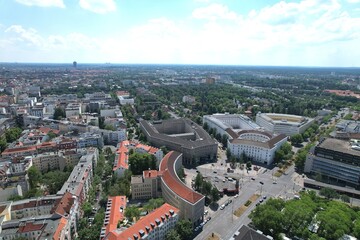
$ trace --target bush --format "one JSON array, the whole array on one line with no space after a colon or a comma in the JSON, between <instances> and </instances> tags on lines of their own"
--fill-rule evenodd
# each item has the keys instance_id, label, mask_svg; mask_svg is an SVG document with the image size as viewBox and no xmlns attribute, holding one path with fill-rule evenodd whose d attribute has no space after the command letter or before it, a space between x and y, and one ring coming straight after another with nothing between
<instances>
[{"instance_id":1,"label":"bush","mask_svg":"<svg viewBox=\"0 0 360 240\"><path fill-rule=\"evenodd\" d=\"M247 207L252 203L251 199L250 201L249 199L244 205Z\"/></svg>"}]
</instances>

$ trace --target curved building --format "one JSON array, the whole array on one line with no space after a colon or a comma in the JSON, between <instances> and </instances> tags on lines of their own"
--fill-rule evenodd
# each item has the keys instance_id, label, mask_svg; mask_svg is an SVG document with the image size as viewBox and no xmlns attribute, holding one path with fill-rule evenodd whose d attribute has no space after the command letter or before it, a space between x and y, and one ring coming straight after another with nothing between
<instances>
[{"instance_id":1,"label":"curved building","mask_svg":"<svg viewBox=\"0 0 360 240\"><path fill-rule=\"evenodd\" d=\"M203 220L205 197L199 193L187 187L179 178L176 171L179 171L182 165L182 154L177 152L171 151L163 158L160 164L159 170L162 174L161 175L161 184L162 196L166 202L180 209L180 218L190 220L193 224L193 226L200 224Z\"/></svg>"},{"instance_id":2,"label":"curved building","mask_svg":"<svg viewBox=\"0 0 360 240\"><path fill-rule=\"evenodd\" d=\"M236 133L230 129L226 130L230 136L228 142L228 148L233 156L240 158L243 153L248 157L250 157L253 161L260 162L263 164L270 165L273 161L276 152L287 140L287 136L283 134L275 135L270 134L272 133L256 130L243 130Z\"/></svg>"},{"instance_id":3,"label":"curved building","mask_svg":"<svg viewBox=\"0 0 360 240\"><path fill-rule=\"evenodd\" d=\"M286 114L270 113L263 113L259 112L256 116L256 123L262 127L266 130L276 134L284 134L288 136L291 136L296 134L300 134L306 131L306 129L310 127L313 123L314 119L306 117L295 115Z\"/></svg>"},{"instance_id":4,"label":"curved building","mask_svg":"<svg viewBox=\"0 0 360 240\"><path fill-rule=\"evenodd\" d=\"M168 149L180 152L183 154L183 163L186 165L196 165L201 162L206 162L215 160L217 155L217 143L203 128L194 122L188 119L171 119L152 123L145 121L140 121L140 127L149 142L156 147L166 146Z\"/></svg>"}]
</instances>

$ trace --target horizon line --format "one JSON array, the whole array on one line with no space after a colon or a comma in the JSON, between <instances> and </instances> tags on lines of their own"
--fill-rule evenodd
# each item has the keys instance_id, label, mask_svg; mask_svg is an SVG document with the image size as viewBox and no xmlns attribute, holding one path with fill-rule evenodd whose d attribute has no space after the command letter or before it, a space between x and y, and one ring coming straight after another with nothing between
<instances>
[{"instance_id":1,"label":"horizon line","mask_svg":"<svg viewBox=\"0 0 360 240\"><path fill-rule=\"evenodd\" d=\"M150 65L156 65L189 66L209 66L236 67L274 67L301 68L344 68L342 69L349 68L360 68L360 66L317 66L297 65L298 66L290 65L244 65L238 64L240 65L234 64L218 64L186 63L121 63L101 62L103 63L97 62L99 63L93 62L80 62L80 63L76 61L77 63L77 67L81 66L82 65ZM58 65L73 65L73 62L47 62L49 63L43 62L0 62L0 66L2 64L17 64L21 65L23 64L27 64L32 65L30 64L38 65L36 64Z\"/></svg>"}]
</instances>

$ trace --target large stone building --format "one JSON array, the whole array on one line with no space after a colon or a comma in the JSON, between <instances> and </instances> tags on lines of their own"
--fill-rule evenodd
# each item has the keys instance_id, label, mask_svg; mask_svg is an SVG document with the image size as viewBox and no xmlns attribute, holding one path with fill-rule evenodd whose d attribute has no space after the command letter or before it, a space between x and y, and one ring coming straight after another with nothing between
<instances>
[{"instance_id":1,"label":"large stone building","mask_svg":"<svg viewBox=\"0 0 360 240\"><path fill-rule=\"evenodd\" d=\"M266 130L276 134L284 134L290 136L297 134L301 134L314 123L314 119L306 117L294 115L285 114L271 113L261 113L259 112L256 116L256 123L262 127Z\"/></svg>"},{"instance_id":2,"label":"large stone building","mask_svg":"<svg viewBox=\"0 0 360 240\"><path fill-rule=\"evenodd\" d=\"M326 180L330 183L334 183L345 186L347 185L359 189L360 185L360 153L358 144L347 141L337 139L327 138L320 141L318 145L313 148L309 153L306 160L304 171L311 174L321 176L322 180Z\"/></svg>"},{"instance_id":3,"label":"large stone building","mask_svg":"<svg viewBox=\"0 0 360 240\"><path fill-rule=\"evenodd\" d=\"M232 156L239 158L244 154L249 157L254 161L259 162L263 164L270 165L273 161L275 153L287 139L286 135L283 134L275 135L269 132L263 131L259 126L246 116L238 114L224 114L204 115L203 122L207 124L209 128L215 129L217 133L228 137L228 148Z\"/></svg>"},{"instance_id":4,"label":"large stone building","mask_svg":"<svg viewBox=\"0 0 360 240\"><path fill-rule=\"evenodd\" d=\"M230 114L226 113L224 114L219 114L207 115L203 116L203 121L205 125L205 123L208 125L209 129L212 128L216 130L216 132L221 134L222 135L227 134L227 129L232 129L233 131L246 130L252 130L259 129L261 128L248 117L244 115L238 114Z\"/></svg>"},{"instance_id":5,"label":"large stone building","mask_svg":"<svg viewBox=\"0 0 360 240\"><path fill-rule=\"evenodd\" d=\"M147 121L140 121L140 127L149 142L156 147L166 146L168 149L180 152L183 154L183 163L186 165L196 165L201 162L215 161L217 154L217 142L201 127L199 125L188 119L172 119L170 120L166 120L159 122L155 122L151 123Z\"/></svg>"},{"instance_id":6,"label":"large stone building","mask_svg":"<svg viewBox=\"0 0 360 240\"><path fill-rule=\"evenodd\" d=\"M205 197L197 192L187 187L178 177L177 172L182 166L182 154L171 150L162 160L159 167L159 171L151 170L143 172L143 175L137 176L133 176L131 181L132 197L134 199L147 199L159 197L161 196L166 202L180 209L180 218L189 220L193 223L194 227L203 221L204 206L205 202Z\"/></svg>"},{"instance_id":7,"label":"large stone building","mask_svg":"<svg viewBox=\"0 0 360 240\"><path fill-rule=\"evenodd\" d=\"M233 156L240 159L242 154L244 154L249 157L254 161L264 164L268 165L272 164L275 156L275 152L287 141L287 136L283 134L275 135L268 132L256 130L244 130L236 133L229 129L228 132L229 133L228 148Z\"/></svg>"}]
</instances>

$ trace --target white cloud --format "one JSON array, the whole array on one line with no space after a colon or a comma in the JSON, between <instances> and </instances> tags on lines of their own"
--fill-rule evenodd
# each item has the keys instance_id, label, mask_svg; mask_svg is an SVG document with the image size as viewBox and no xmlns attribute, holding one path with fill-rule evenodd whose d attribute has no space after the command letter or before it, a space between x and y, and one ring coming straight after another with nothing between
<instances>
[{"instance_id":1,"label":"white cloud","mask_svg":"<svg viewBox=\"0 0 360 240\"><path fill-rule=\"evenodd\" d=\"M237 14L224 5L214 4L193 11L192 17L181 21L176 21L166 18L153 19L134 27L122 34L114 31L111 37L104 37L100 36L92 37L79 33L73 33L65 35L44 35L34 29L16 25L7 28L3 36L0 29L0 44L2 51L0 61L25 61L27 56L35 61L71 62L75 59L80 62L149 63L217 64L277 65L340 66L352 66L359 64L357 60L360 53L360 18L355 17L348 12L335 0L303 0L298 3L281 2L244 15Z\"/></svg>"},{"instance_id":2,"label":"white cloud","mask_svg":"<svg viewBox=\"0 0 360 240\"><path fill-rule=\"evenodd\" d=\"M193 18L198 19L203 19L212 20L223 19L234 20L238 17L236 13L229 10L227 6L220 4L215 3L205 7L203 7L195 9L192 13Z\"/></svg>"},{"instance_id":3,"label":"white cloud","mask_svg":"<svg viewBox=\"0 0 360 240\"><path fill-rule=\"evenodd\" d=\"M117 10L116 9L116 4L114 0L80 0L79 3L82 8L99 14L103 14Z\"/></svg>"},{"instance_id":4,"label":"white cloud","mask_svg":"<svg viewBox=\"0 0 360 240\"><path fill-rule=\"evenodd\" d=\"M63 0L17 0L15 1L23 5L30 6L47 7L54 7L65 8L65 4L64 4Z\"/></svg>"},{"instance_id":5,"label":"white cloud","mask_svg":"<svg viewBox=\"0 0 360 240\"><path fill-rule=\"evenodd\" d=\"M345 0L349 3L353 3L351 4L356 3L360 3L360 0Z\"/></svg>"}]
</instances>

